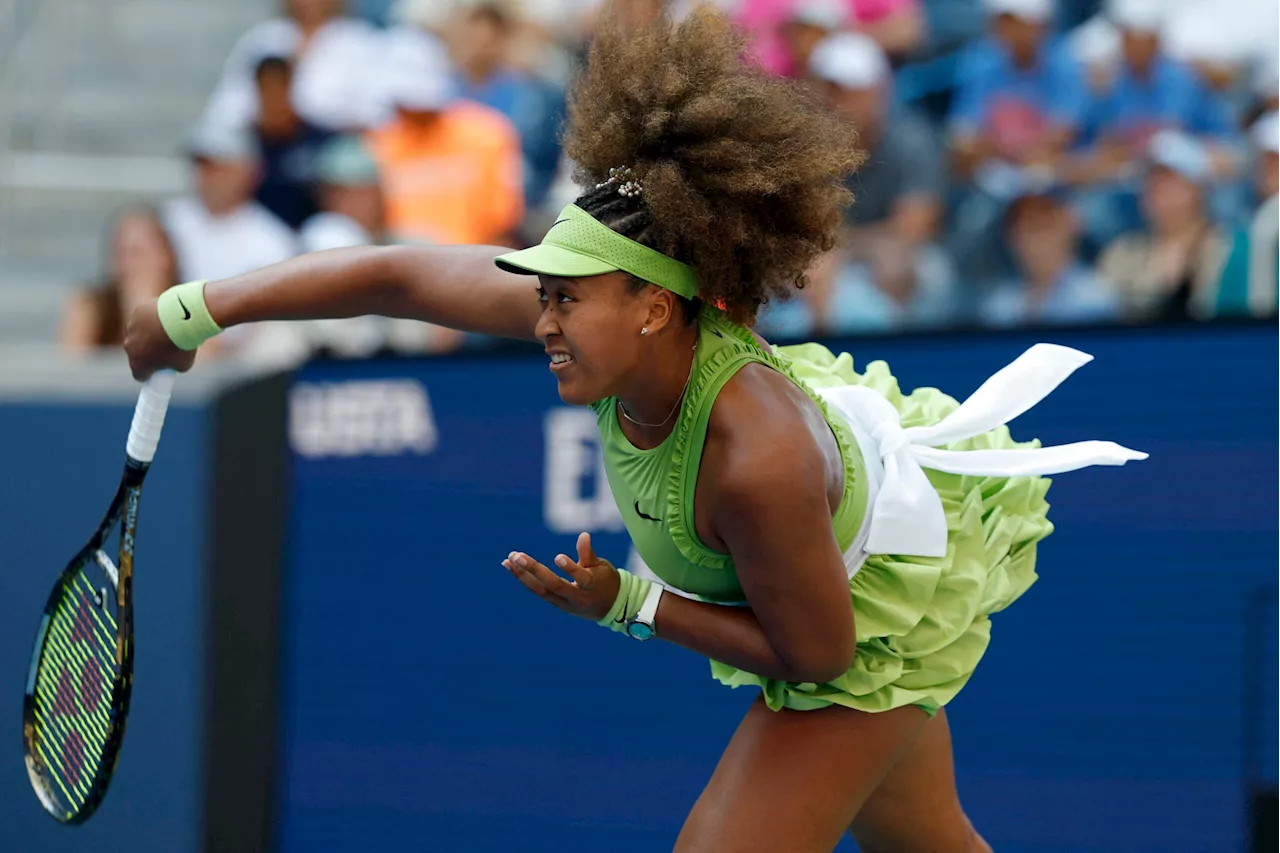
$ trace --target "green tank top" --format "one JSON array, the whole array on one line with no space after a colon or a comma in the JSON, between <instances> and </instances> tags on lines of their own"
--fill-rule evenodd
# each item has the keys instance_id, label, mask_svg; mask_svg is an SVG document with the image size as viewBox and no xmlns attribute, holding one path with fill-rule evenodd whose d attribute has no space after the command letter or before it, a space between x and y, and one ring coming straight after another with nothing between
<instances>
[{"instance_id":1,"label":"green tank top","mask_svg":"<svg viewBox=\"0 0 1280 853\"><path fill-rule=\"evenodd\" d=\"M665 584L717 603L742 603L745 599L730 556L710 549L697 537L694 519L694 494L711 411L717 395L733 375L747 364L761 363L787 376L815 400L834 435L844 464L844 490L832 524L842 552L849 549L861 525L867 502L867 486L860 449L842 416L832 414L822 399L792 372L785 352L764 350L749 330L732 322L720 311L704 305L699 316L699 338L692 375L673 431L657 448L638 450L622 432L615 397L591 404L597 417L608 480L625 525L641 558Z\"/></svg>"}]
</instances>

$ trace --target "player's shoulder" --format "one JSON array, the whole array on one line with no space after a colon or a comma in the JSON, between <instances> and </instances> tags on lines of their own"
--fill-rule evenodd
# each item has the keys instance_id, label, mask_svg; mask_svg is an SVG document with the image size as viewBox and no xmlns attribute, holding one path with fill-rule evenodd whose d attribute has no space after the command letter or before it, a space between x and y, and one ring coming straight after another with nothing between
<instances>
[{"instance_id":1,"label":"player's shoulder","mask_svg":"<svg viewBox=\"0 0 1280 853\"><path fill-rule=\"evenodd\" d=\"M785 375L762 363L748 363L727 381L712 404L704 453L712 459L723 487L735 490L750 490L758 487L777 489L779 478L804 477L806 472L823 470L825 457L815 435L829 429L820 410L806 392Z\"/></svg>"}]
</instances>

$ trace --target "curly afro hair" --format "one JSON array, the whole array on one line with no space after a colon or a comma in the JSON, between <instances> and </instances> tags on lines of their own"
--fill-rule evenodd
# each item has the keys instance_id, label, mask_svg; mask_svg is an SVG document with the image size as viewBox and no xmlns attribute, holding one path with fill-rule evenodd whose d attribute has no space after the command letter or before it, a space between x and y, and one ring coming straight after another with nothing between
<instances>
[{"instance_id":1,"label":"curly afro hair","mask_svg":"<svg viewBox=\"0 0 1280 853\"><path fill-rule=\"evenodd\" d=\"M588 192L576 203L612 230L691 265L698 273L701 299L723 308L733 320L750 325L763 305L805 284L805 273L817 256L833 248L843 208L853 200L842 180L862 162L855 133L795 83L779 80L744 62L745 40L722 15L704 5L677 24L664 16L645 29L623 32L607 19L591 45L585 68L571 91L565 148L581 185L592 186L607 181L610 168L630 167L643 185L642 193L624 197L612 183Z\"/></svg>"}]
</instances>

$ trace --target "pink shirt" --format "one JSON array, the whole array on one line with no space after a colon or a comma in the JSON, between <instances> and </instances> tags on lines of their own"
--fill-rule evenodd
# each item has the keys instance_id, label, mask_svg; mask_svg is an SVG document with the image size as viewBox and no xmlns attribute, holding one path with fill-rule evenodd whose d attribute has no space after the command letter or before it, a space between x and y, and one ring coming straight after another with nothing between
<instances>
[{"instance_id":1,"label":"pink shirt","mask_svg":"<svg viewBox=\"0 0 1280 853\"><path fill-rule=\"evenodd\" d=\"M778 33L779 28L801 0L743 0L736 15L738 22L750 33L753 42L752 53L765 68L780 75L793 73L784 45ZM843 0L847 5L850 23L874 23L917 5L918 0Z\"/></svg>"}]
</instances>

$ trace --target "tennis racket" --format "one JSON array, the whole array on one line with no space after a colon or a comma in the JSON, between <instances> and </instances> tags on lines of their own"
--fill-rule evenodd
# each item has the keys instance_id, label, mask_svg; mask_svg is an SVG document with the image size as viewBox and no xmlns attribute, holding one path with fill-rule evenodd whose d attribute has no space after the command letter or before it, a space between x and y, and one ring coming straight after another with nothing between
<instances>
[{"instance_id":1,"label":"tennis racket","mask_svg":"<svg viewBox=\"0 0 1280 853\"><path fill-rule=\"evenodd\" d=\"M127 442L125 467L117 492L96 532L63 570L46 603L35 640L23 701L23 737L26 768L36 794L46 811L63 824L82 824L99 806L113 774L122 741L131 693L133 661L132 571L141 488L158 443L174 380L173 371L160 371L147 382L139 396ZM116 524L120 526L117 563L106 552Z\"/></svg>"}]
</instances>

